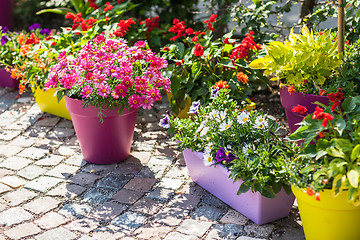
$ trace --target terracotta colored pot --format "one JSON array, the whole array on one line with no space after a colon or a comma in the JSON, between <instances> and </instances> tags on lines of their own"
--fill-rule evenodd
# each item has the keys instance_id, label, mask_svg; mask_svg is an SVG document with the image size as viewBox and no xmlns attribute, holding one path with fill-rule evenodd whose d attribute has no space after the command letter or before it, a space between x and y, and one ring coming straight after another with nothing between
<instances>
[{"instance_id":1,"label":"terracotta colored pot","mask_svg":"<svg viewBox=\"0 0 360 240\"><path fill-rule=\"evenodd\" d=\"M296 125L299 123L309 114L313 113L318 105L314 102L319 102L329 106L329 100L327 96L314 95L301 93L302 92L295 92L290 94L287 87L282 87L280 90L280 98L282 106L284 107L289 127L291 133L295 132L299 125ZM299 105L303 106L307 108L307 113L303 114L292 112L293 107Z\"/></svg>"},{"instance_id":2,"label":"terracotta colored pot","mask_svg":"<svg viewBox=\"0 0 360 240\"><path fill-rule=\"evenodd\" d=\"M98 117L98 109L93 106L83 107L82 101L75 99L65 97L66 106L70 113L78 140L80 145L84 160L97 164L110 164L123 161L129 156L133 137L137 114L137 109L124 110L120 115L117 109L110 110L105 108L103 112L105 115L102 123Z\"/></svg>"},{"instance_id":3,"label":"terracotta colored pot","mask_svg":"<svg viewBox=\"0 0 360 240\"><path fill-rule=\"evenodd\" d=\"M273 221L283 218L288 216L292 207L295 197L293 194L287 195L283 188L276 196L276 198L267 198L263 196L258 192L253 192L250 190L237 196L237 192L242 182L240 179L234 183L232 179L229 179L230 172L219 164L215 167L204 166L203 154L198 152L194 152L189 149L183 151L184 157L191 179L205 189L245 216L247 217L257 224L261 225Z\"/></svg>"}]
</instances>

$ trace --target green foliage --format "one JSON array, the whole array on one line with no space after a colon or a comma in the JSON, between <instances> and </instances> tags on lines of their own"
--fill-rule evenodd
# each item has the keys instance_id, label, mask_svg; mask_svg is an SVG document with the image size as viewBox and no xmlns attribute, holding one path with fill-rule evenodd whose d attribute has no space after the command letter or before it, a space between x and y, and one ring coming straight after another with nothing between
<instances>
[{"instance_id":1,"label":"green foliage","mask_svg":"<svg viewBox=\"0 0 360 240\"><path fill-rule=\"evenodd\" d=\"M169 133L175 133L174 139L180 141L179 146L183 149L187 148L204 153L204 165L211 167L214 165L221 164L231 171L230 178L236 181L240 179L244 181L239 189L238 194L246 192L249 190L260 192L264 197L274 198L276 193L280 191L282 187L289 193L288 176L285 171L286 162L294 155L296 147L291 145L282 138L276 135L279 125L276 121L260 112L253 110L248 112L244 109L248 108L238 104L230 95L229 90L221 89L217 96L213 98L211 103L207 106L200 106L196 101L191 108L194 114L191 118L181 119L174 117L170 117L170 124Z\"/></svg>"},{"instance_id":2,"label":"green foliage","mask_svg":"<svg viewBox=\"0 0 360 240\"><path fill-rule=\"evenodd\" d=\"M348 197L348 201L357 206L360 204L360 188L359 184L360 172L360 96L347 98L342 104L340 109L338 106L334 112L331 111L331 106L325 108L324 112L332 115L333 119L328 121L326 126L322 123L323 119L309 115L304 119L300 128L289 137L290 140L296 141L308 138L308 141L304 142L298 158L289 165L288 171L291 178L291 183L300 188L311 188L316 192L320 192L324 189L332 189L335 197L342 191L347 192ZM318 136L324 134L323 138Z\"/></svg>"},{"instance_id":3,"label":"green foliage","mask_svg":"<svg viewBox=\"0 0 360 240\"><path fill-rule=\"evenodd\" d=\"M271 80L279 80L286 85L294 85L296 90L313 94L317 94L319 90L324 88L328 83L329 79L333 74L337 73L342 62L337 50L337 41L334 41L329 30L321 33L315 33L304 25L300 34L296 34L292 31L285 42L275 41L266 45L266 55L251 62L249 66L255 69L265 69L264 74L272 76Z\"/></svg>"}]
</instances>

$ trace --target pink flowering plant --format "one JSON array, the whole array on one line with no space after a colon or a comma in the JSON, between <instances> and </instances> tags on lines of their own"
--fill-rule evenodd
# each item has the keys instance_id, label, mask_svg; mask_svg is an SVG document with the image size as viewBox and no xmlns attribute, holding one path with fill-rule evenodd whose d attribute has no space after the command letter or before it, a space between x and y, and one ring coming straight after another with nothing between
<instances>
[{"instance_id":1,"label":"pink flowering plant","mask_svg":"<svg viewBox=\"0 0 360 240\"><path fill-rule=\"evenodd\" d=\"M120 107L120 112L125 108L136 108L150 109L154 102L161 99L160 90L170 91L170 80L161 73L161 70L167 67L167 62L149 49L146 42L142 41L136 42L134 46L127 46L127 40L107 38L101 34L85 44L81 50L73 53L64 51L59 55L57 64L51 66L49 76L44 89L56 88L58 99L60 99L65 95L72 98L83 100L85 106L90 105L96 106L99 110L99 117L102 118L102 110L104 106L110 109L114 107Z\"/></svg>"}]
</instances>

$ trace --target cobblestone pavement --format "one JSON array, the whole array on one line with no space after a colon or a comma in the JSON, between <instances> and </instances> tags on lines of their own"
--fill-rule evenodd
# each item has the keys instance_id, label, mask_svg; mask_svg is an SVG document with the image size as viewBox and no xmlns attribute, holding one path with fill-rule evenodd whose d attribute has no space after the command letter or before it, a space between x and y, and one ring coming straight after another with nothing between
<instances>
[{"instance_id":1,"label":"cobblestone pavement","mask_svg":"<svg viewBox=\"0 0 360 240\"><path fill-rule=\"evenodd\" d=\"M251 240L261 239L292 240L305 239L296 205L288 217L262 226L257 225L194 183L190 178L181 153L176 145L158 125L158 121L164 114L168 105L158 105L150 111L140 111L137 121L131 155L125 162L111 165L96 165L88 163L83 160L78 142L71 122L42 112L29 94L24 94L21 98L17 98L17 92L0 89L0 240L7 239L65 240L76 239L86 240L91 239L122 239L131 240L138 239L190 240L203 239L207 240L224 239Z\"/></svg>"}]
</instances>

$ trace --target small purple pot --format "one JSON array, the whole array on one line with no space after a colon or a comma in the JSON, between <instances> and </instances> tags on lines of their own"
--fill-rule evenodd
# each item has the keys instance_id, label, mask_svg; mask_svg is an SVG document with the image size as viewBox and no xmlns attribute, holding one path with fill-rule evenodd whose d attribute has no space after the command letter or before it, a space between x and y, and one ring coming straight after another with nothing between
<instances>
[{"instance_id":1,"label":"small purple pot","mask_svg":"<svg viewBox=\"0 0 360 240\"><path fill-rule=\"evenodd\" d=\"M11 78L11 74L4 69L1 69L0 72L0 87L5 88L7 87L13 89L18 89L19 81L18 79L13 79Z\"/></svg>"},{"instance_id":2,"label":"small purple pot","mask_svg":"<svg viewBox=\"0 0 360 240\"><path fill-rule=\"evenodd\" d=\"M198 152L194 152L189 149L185 149L183 152L184 157L191 179L205 189L245 216L247 217L257 224L260 225L283 218L288 216L292 207L295 197L293 194L287 195L283 188L276 196L276 198L267 198L263 196L258 192L253 192L250 190L237 196L237 192L240 186L243 181L239 180L234 183L232 179L229 179L230 172L220 165L213 167L204 166L203 154Z\"/></svg>"},{"instance_id":3,"label":"small purple pot","mask_svg":"<svg viewBox=\"0 0 360 240\"><path fill-rule=\"evenodd\" d=\"M65 96L66 106L70 113L76 134L79 141L84 160L96 164L110 164L124 161L129 156L133 137L137 114L137 109L124 109L120 115L117 109L110 110L105 108L103 112L105 115L102 124L98 116L98 109L93 106L83 107L82 101Z\"/></svg>"},{"instance_id":4,"label":"small purple pot","mask_svg":"<svg viewBox=\"0 0 360 240\"><path fill-rule=\"evenodd\" d=\"M309 114L313 113L318 105L314 102L319 102L326 105L329 105L329 100L327 96L314 95L301 93L302 92L295 92L291 94L288 91L288 87L281 87L280 90L280 98L282 106L284 107L290 132L291 133L295 132L299 125L296 125L299 123ZM307 108L307 113L303 114L292 112L293 107L299 105L303 106Z\"/></svg>"},{"instance_id":5,"label":"small purple pot","mask_svg":"<svg viewBox=\"0 0 360 240\"><path fill-rule=\"evenodd\" d=\"M5 26L11 29L13 24L13 0L1 0L0 7L0 26Z\"/></svg>"}]
</instances>

